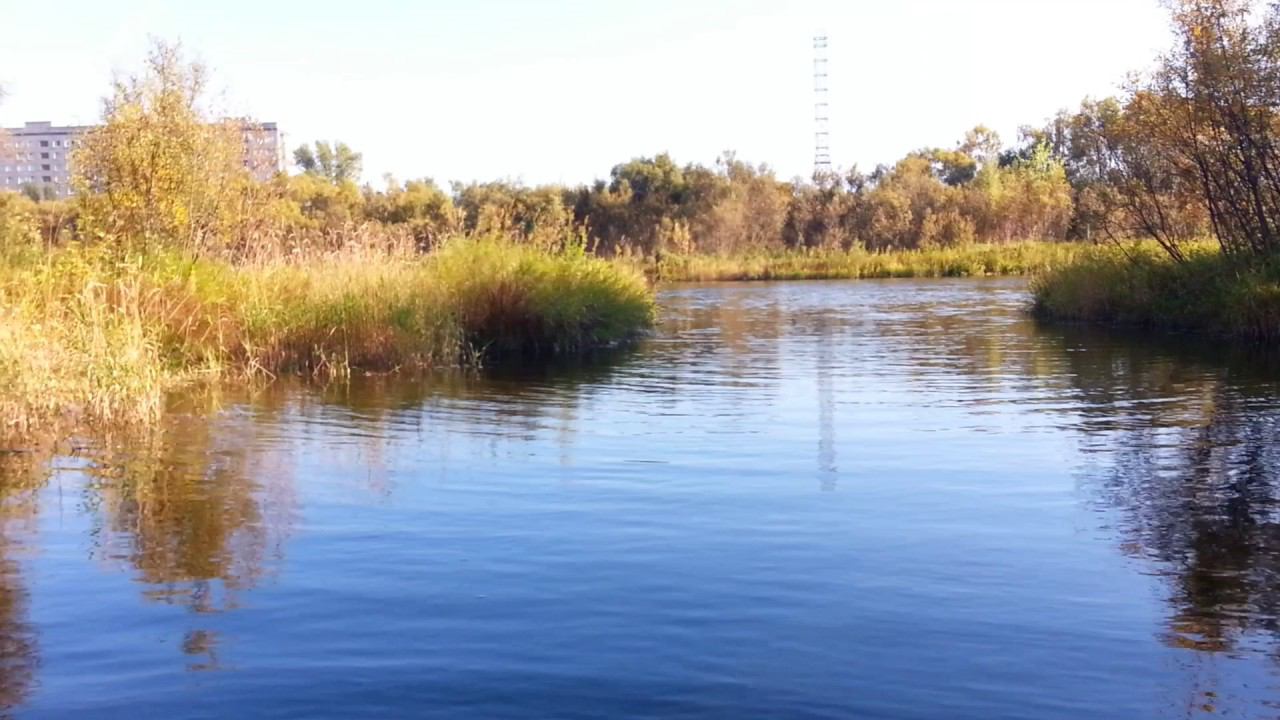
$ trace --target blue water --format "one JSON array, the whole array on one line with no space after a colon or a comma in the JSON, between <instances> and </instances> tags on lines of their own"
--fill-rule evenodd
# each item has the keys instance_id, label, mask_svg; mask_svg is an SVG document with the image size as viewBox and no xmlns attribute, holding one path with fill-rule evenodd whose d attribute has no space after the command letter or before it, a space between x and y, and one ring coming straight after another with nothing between
<instances>
[{"instance_id":1,"label":"blue water","mask_svg":"<svg viewBox=\"0 0 1280 720\"><path fill-rule=\"evenodd\" d=\"M0 708L19 718L978 718L1280 717L1279 371L1259 359L1193 340L1038 327L1022 314L1027 293L1019 281L897 281L883 282L683 286L662 291L662 327L636 350L576 366L409 378L370 377L324 388L293 383L176 396L158 435L76 437L54 458L31 452L0 457L4 474L0 554Z\"/></svg>"}]
</instances>

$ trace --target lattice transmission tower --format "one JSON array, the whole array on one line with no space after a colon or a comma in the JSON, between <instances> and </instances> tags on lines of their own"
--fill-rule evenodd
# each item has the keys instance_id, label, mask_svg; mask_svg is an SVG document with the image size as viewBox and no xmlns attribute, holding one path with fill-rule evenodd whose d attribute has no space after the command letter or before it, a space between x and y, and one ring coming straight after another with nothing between
<instances>
[{"instance_id":1,"label":"lattice transmission tower","mask_svg":"<svg viewBox=\"0 0 1280 720\"><path fill-rule=\"evenodd\" d=\"M832 162L830 144L829 114L828 39L826 35L814 36L813 46L814 50L814 136L815 140L814 159L814 177L832 171Z\"/></svg>"}]
</instances>

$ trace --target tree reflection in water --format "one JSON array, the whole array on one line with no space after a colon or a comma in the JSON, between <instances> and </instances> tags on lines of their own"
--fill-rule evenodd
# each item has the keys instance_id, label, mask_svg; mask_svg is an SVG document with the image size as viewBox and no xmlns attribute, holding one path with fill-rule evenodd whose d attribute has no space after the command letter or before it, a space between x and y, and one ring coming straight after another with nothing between
<instances>
[{"instance_id":1,"label":"tree reflection in water","mask_svg":"<svg viewBox=\"0 0 1280 720\"><path fill-rule=\"evenodd\" d=\"M1280 659L1280 598L1276 594L1280 573L1280 422L1275 366L1265 359L1242 356L1225 357L1174 345L1174 339L1122 342L1116 337L1076 331L1060 334L1072 379L1083 401L1083 427L1089 435L1104 435L1109 467L1096 482L1100 502L1120 512L1121 546L1130 554L1155 563L1157 574L1168 581L1170 610L1165 641L1175 647L1218 653L1263 649Z\"/></svg>"},{"instance_id":2,"label":"tree reflection in water","mask_svg":"<svg viewBox=\"0 0 1280 720\"><path fill-rule=\"evenodd\" d=\"M1088 465L1081 470L1082 485L1100 511L1119 518L1117 543L1124 553L1144 560L1167 584L1166 644L1208 654L1264 651L1280 661L1280 431L1280 360L1247 348L1225 346L1196 337L1161 336L1074 327L1040 327L1024 318L974 307L972 312L945 312L922 303L904 306L875 335L930 347L929 358L915 370L917 382L928 382L926 371L964 372L992 385L982 404L1008 397L1039 404L1051 424L1077 433Z\"/></svg>"},{"instance_id":3,"label":"tree reflection in water","mask_svg":"<svg viewBox=\"0 0 1280 720\"><path fill-rule=\"evenodd\" d=\"M1178 646L1216 652L1232 652L1258 638L1258 632L1276 634L1279 605L1276 591L1280 577L1280 520L1277 516L1280 422L1275 411L1249 410L1247 400L1221 381L1206 388L1208 395L1200 424L1181 429L1154 449L1141 431L1119 450L1115 471L1106 481L1107 496L1125 513L1125 530L1131 546L1162 566L1172 588L1169 642Z\"/></svg>"},{"instance_id":4,"label":"tree reflection in water","mask_svg":"<svg viewBox=\"0 0 1280 720\"><path fill-rule=\"evenodd\" d=\"M9 711L23 705L33 690L40 661L36 633L28 621L29 593L24 583L20 556L35 531L37 512L36 494L47 476L47 457L42 454L4 450L0 455L0 716L7 717Z\"/></svg>"},{"instance_id":5,"label":"tree reflection in water","mask_svg":"<svg viewBox=\"0 0 1280 720\"><path fill-rule=\"evenodd\" d=\"M279 568L297 511L294 454L299 444L279 433L303 437L318 431L333 444L324 450L340 461L346 452L357 455L348 464L366 469L364 490L380 496L391 492L385 460L391 445L417 436L405 429L421 425L441 402L447 407L485 393L500 394L504 412L497 418L504 433L517 435L533 432L545 417L556 412L570 424L579 394L564 389L599 377L603 365L579 369L564 376L564 382L483 381L461 374L403 381L371 378L317 390L284 383L236 397L222 413L172 411L161 428L145 437L98 439L88 457L87 505L93 509L95 557L132 569L147 601L184 607L196 619L179 644L191 671L219 669L220 636L198 618L236 610L243 595ZM190 404L193 398L175 398L175 402Z\"/></svg>"},{"instance_id":6,"label":"tree reflection in water","mask_svg":"<svg viewBox=\"0 0 1280 720\"><path fill-rule=\"evenodd\" d=\"M1018 401L1032 422L1076 433L1085 459L1079 475L1088 501L1107 517L1119 548L1163 581L1167 609L1161 641L1173 649L1191 651L1185 658L1194 673L1190 713L1220 710L1219 676L1212 661L1242 654L1264 654L1280 660L1280 358L1191 337L1160 336L1076 327L1039 327L1012 308L994 312L991 306L939 308L919 298L880 313L873 336L886 363L911 358L903 373L927 391L942 377L958 372L978 381L970 387L986 387L967 404L978 416L989 406Z\"/></svg>"},{"instance_id":7,"label":"tree reflection in water","mask_svg":"<svg viewBox=\"0 0 1280 720\"><path fill-rule=\"evenodd\" d=\"M92 456L87 468L89 503L95 510L95 556L132 568L147 600L184 607L195 617L221 613L236 608L241 594L255 586L283 555L283 543L292 526L294 495L292 472L285 454L260 451L253 439L259 425L253 413L236 412L213 417L176 414L161 429L145 438L105 443ZM181 643L181 650L192 658L188 667L195 670L217 669L217 633L197 622Z\"/></svg>"}]
</instances>

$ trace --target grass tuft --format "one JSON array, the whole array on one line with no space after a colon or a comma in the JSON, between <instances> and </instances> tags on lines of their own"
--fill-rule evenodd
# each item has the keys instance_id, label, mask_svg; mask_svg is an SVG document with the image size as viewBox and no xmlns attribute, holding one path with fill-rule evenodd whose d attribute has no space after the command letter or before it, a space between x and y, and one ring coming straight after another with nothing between
<instances>
[{"instance_id":1,"label":"grass tuft","mask_svg":"<svg viewBox=\"0 0 1280 720\"><path fill-rule=\"evenodd\" d=\"M1280 258L1246 267L1223 255L1215 243L1201 243L1188 249L1186 262L1175 262L1153 245L1141 244L1129 248L1101 247L1090 250L1074 262L1037 277L1033 283L1034 313L1045 320L1080 321L1200 332L1211 335L1271 343L1280 341Z\"/></svg>"}]
</instances>

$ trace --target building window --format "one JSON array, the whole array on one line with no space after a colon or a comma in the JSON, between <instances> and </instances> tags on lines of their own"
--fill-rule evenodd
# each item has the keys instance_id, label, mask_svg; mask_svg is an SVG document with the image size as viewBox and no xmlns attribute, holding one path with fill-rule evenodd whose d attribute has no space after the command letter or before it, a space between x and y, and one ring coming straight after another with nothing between
<instances>
[{"instance_id":1,"label":"building window","mask_svg":"<svg viewBox=\"0 0 1280 720\"><path fill-rule=\"evenodd\" d=\"M49 141L40 141L40 147L45 148L49 147Z\"/></svg>"}]
</instances>

